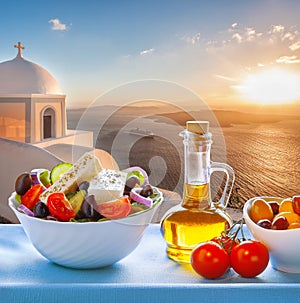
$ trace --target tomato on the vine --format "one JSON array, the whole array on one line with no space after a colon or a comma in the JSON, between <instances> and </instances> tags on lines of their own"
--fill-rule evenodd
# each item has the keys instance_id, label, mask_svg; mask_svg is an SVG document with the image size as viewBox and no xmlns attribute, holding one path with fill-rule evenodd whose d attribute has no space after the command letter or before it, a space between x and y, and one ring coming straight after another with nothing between
<instances>
[{"instance_id":1,"label":"tomato on the vine","mask_svg":"<svg viewBox=\"0 0 300 303\"><path fill-rule=\"evenodd\" d=\"M217 243L223 248L224 248L227 253L230 254L232 250L235 246L239 244L239 241L236 239L229 236L225 236L221 235L223 236L217 236L210 240Z\"/></svg>"},{"instance_id":2,"label":"tomato on the vine","mask_svg":"<svg viewBox=\"0 0 300 303\"><path fill-rule=\"evenodd\" d=\"M230 257L230 263L233 269L241 276L250 278L258 275L264 271L268 264L269 260L269 254L267 249L265 245L260 242L256 241L248 240L249 241L244 241L234 247L231 252Z\"/></svg>"},{"instance_id":3,"label":"tomato on the vine","mask_svg":"<svg viewBox=\"0 0 300 303\"><path fill-rule=\"evenodd\" d=\"M230 266L230 262L228 254L218 243L211 241L201 243L194 248L191 255L191 264L193 268L197 273L206 278L211 279L215 279L220 277L228 270Z\"/></svg>"}]
</instances>

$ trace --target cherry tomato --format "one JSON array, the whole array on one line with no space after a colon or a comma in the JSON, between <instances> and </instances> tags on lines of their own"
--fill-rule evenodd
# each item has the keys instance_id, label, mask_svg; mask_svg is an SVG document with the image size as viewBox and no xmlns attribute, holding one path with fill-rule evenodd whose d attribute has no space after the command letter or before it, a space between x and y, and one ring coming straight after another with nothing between
<instances>
[{"instance_id":1,"label":"cherry tomato","mask_svg":"<svg viewBox=\"0 0 300 303\"><path fill-rule=\"evenodd\" d=\"M267 249L265 245L260 242L256 241L249 240L240 243L234 247L230 255L230 262L233 269L241 276L250 278L258 275L264 271L268 264L269 260L269 254Z\"/></svg>"},{"instance_id":2,"label":"cherry tomato","mask_svg":"<svg viewBox=\"0 0 300 303\"><path fill-rule=\"evenodd\" d=\"M110 219L114 219L123 218L127 216L130 213L131 209L131 204L129 198L126 196L116 200L103 203L102 203L98 205L98 212L103 216Z\"/></svg>"},{"instance_id":3,"label":"cherry tomato","mask_svg":"<svg viewBox=\"0 0 300 303\"><path fill-rule=\"evenodd\" d=\"M224 248L227 253L230 254L232 250L239 242L237 239L232 239L231 237L227 236L219 236L214 238L210 240L217 243L223 248Z\"/></svg>"},{"instance_id":4,"label":"cherry tomato","mask_svg":"<svg viewBox=\"0 0 300 303\"><path fill-rule=\"evenodd\" d=\"M32 210L39 201L40 194L41 194L43 190L43 186L41 184L37 184L33 186L25 193L25 194L21 196L21 203L31 210Z\"/></svg>"},{"instance_id":5,"label":"cherry tomato","mask_svg":"<svg viewBox=\"0 0 300 303\"><path fill-rule=\"evenodd\" d=\"M292 199L292 201L293 211L299 215L300 215L300 196L294 196Z\"/></svg>"},{"instance_id":6,"label":"cherry tomato","mask_svg":"<svg viewBox=\"0 0 300 303\"><path fill-rule=\"evenodd\" d=\"M71 205L67 199L64 193L60 192L56 192L58 193L53 193L48 196L47 201L47 205L51 214L55 217L61 221L68 221L72 218L75 218L75 213Z\"/></svg>"},{"instance_id":7,"label":"cherry tomato","mask_svg":"<svg viewBox=\"0 0 300 303\"><path fill-rule=\"evenodd\" d=\"M211 241L201 243L194 248L191 255L191 264L193 268L197 273L206 278L211 279L219 278L229 269L230 265L229 255L227 253L220 245L212 241Z\"/></svg>"}]
</instances>

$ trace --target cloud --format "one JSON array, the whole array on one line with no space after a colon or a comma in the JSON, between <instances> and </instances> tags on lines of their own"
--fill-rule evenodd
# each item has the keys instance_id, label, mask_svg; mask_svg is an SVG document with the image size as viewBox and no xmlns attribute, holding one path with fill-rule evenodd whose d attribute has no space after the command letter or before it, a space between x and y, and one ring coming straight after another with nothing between
<instances>
[{"instance_id":1,"label":"cloud","mask_svg":"<svg viewBox=\"0 0 300 303\"><path fill-rule=\"evenodd\" d=\"M227 27L222 29L215 33L213 37L208 35L205 31L201 32L201 39L199 32L198 41L193 47L186 47L186 45L180 44L187 57L199 56L197 58L208 56L213 65L220 66L224 66L224 70L218 67L213 74L216 78L230 81L230 77L233 75L232 79L239 77L234 73L238 68L242 74L247 70L255 70L265 68L274 65L288 65L294 68L299 66L300 54L300 29L299 25L293 25L291 26L278 24L259 27L249 24L243 25L234 21L230 22ZM177 38L191 45L196 42L196 36L191 35L182 37L178 35ZM206 64L206 60L202 59L200 64ZM231 65L233 61L232 71L227 67Z\"/></svg>"},{"instance_id":2,"label":"cloud","mask_svg":"<svg viewBox=\"0 0 300 303\"><path fill-rule=\"evenodd\" d=\"M153 48L149 48L151 49L147 49L140 52L140 55L144 56L142 55L147 55L152 53L156 50Z\"/></svg>"},{"instance_id":3,"label":"cloud","mask_svg":"<svg viewBox=\"0 0 300 303\"><path fill-rule=\"evenodd\" d=\"M238 28L238 23L233 23L229 29L226 31L229 32L231 35L231 39L226 41L228 42L236 42L239 44L245 42L251 42L255 40L257 38L262 36L264 34L259 32L258 32L252 27Z\"/></svg>"},{"instance_id":4,"label":"cloud","mask_svg":"<svg viewBox=\"0 0 300 303\"><path fill-rule=\"evenodd\" d=\"M255 29L251 27L247 27L245 30L245 36L247 41L253 41L256 37L257 36L261 35L259 33L257 34Z\"/></svg>"},{"instance_id":5,"label":"cloud","mask_svg":"<svg viewBox=\"0 0 300 303\"><path fill-rule=\"evenodd\" d=\"M190 44L195 44L196 42L200 40L201 34L199 31L198 33L197 33L191 37L188 38L188 42L192 43Z\"/></svg>"},{"instance_id":6,"label":"cloud","mask_svg":"<svg viewBox=\"0 0 300 303\"><path fill-rule=\"evenodd\" d=\"M239 43L241 43L243 39L242 40L242 36L238 33L234 33L232 36L232 39Z\"/></svg>"},{"instance_id":7,"label":"cloud","mask_svg":"<svg viewBox=\"0 0 300 303\"><path fill-rule=\"evenodd\" d=\"M300 59L297 59L297 56L293 55L294 56L282 56L277 59L276 62L279 63L291 64L300 63Z\"/></svg>"},{"instance_id":8,"label":"cloud","mask_svg":"<svg viewBox=\"0 0 300 303\"><path fill-rule=\"evenodd\" d=\"M295 51L299 49L300 49L300 41L298 41L289 46L289 49L293 51Z\"/></svg>"},{"instance_id":9,"label":"cloud","mask_svg":"<svg viewBox=\"0 0 300 303\"><path fill-rule=\"evenodd\" d=\"M64 31L67 30L67 25L63 23L62 24L60 20L56 18L57 19L52 19L47 22L52 24L52 25L51 29L54 30Z\"/></svg>"},{"instance_id":10,"label":"cloud","mask_svg":"<svg viewBox=\"0 0 300 303\"><path fill-rule=\"evenodd\" d=\"M283 25L272 25L271 29L269 33L279 33L284 32L285 28Z\"/></svg>"},{"instance_id":11,"label":"cloud","mask_svg":"<svg viewBox=\"0 0 300 303\"><path fill-rule=\"evenodd\" d=\"M241 24L236 22L232 22L227 29L219 31L217 36L215 36L213 40L207 38L204 33L199 32L194 35L180 37L181 40L191 44L201 44L201 43L207 47L207 51L213 51L219 49L223 50L227 47L243 47L244 44L253 48L266 47L274 47L274 45L281 49L286 51L288 50L295 51L300 49L300 31L295 25L287 27L281 24L270 25L267 29L264 30L256 28L253 26L244 26Z\"/></svg>"},{"instance_id":12,"label":"cloud","mask_svg":"<svg viewBox=\"0 0 300 303\"><path fill-rule=\"evenodd\" d=\"M230 27L229 27L227 31L230 33L235 31L238 25L238 24L239 23L236 22L232 23Z\"/></svg>"},{"instance_id":13,"label":"cloud","mask_svg":"<svg viewBox=\"0 0 300 303\"><path fill-rule=\"evenodd\" d=\"M285 42L291 42L296 40L299 36L299 32L295 26L290 26L292 27L287 28L282 25L272 25L270 30L266 33L269 37L269 41L273 43L280 41ZM293 50L293 44L290 49ZM297 46L298 45L294 46L297 47Z\"/></svg>"},{"instance_id":14,"label":"cloud","mask_svg":"<svg viewBox=\"0 0 300 303\"><path fill-rule=\"evenodd\" d=\"M297 32L291 33L292 32L287 32L283 35L282 39L283 41L286 40L293 41L295 39Z\"/></svg>"},{"instance_id":15,"label":"cloud","mask_svg":"<svg viewBox=\"0 0 300 303\"><path fill-rule=\"evenodd\" d=\"M182 37L181 36L181 40L182 40L189 44L193 44L193 45L197 43L199 40L200 42L201 33L199 32L195 33L194 35L190 36L186 35Z\"/></svg>"}]
</instances>

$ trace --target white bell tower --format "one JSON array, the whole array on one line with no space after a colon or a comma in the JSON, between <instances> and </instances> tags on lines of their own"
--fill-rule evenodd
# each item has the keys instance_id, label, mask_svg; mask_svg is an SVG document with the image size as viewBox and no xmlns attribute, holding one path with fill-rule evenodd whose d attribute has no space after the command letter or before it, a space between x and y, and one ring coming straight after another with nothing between
<instances>
[{"instance_id":1,"label":"white bell tower","mask_svg":"<svg viewBox=\"0 0 300 303\"><path fill-rule=\"evenodd\" d=\"M66 112L65 95L61 93L59 85L53 76L45 69L39 65L27 60L23 58L22 51L26 48L19 42L14 47L18 49L17 55L14 59L0 63L0 136L19 141L34 143L62 137L66 135Z\"/></svg>"}]
</instances>

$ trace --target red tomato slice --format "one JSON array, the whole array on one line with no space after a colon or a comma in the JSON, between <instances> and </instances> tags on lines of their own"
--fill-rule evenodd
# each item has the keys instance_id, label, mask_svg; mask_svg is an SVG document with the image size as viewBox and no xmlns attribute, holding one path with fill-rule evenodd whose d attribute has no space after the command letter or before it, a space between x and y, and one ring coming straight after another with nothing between
<instances>
[{"instance_id":1,"label":"red tomato slice","mask_svg":"<svg viewBox=\"0 0 300 303\"><path fill-rule=\"evenodd\" d=\"M131 210L131 205L130 201L128 197L123 197L113 201L106 202L98 205L98 212L105 217L111 219L125 218L130 212Z\"/></svg>"},{"instance_id":2,"label":"red tomato slice","mask_svg":"<svg viewBox=\"0 0 300 303\"><path fill-rule=\"evenodd\" d=\"M21 203L31 210L35 207L34 206L39 202L40 193L41 194L43 190L43 186L40 184L35 184L37 185L32 186L25 194L21 196Z\"/></svg>"},{"instance_id":3,"label":"red tomato slice","mask_svg":"<svg viewBox=\"0 0 300 303\"><path fill-rule=\"evenodd\" d=\"M60 192L56 193L53 193L48 196L47 201L47 205L51 214L58 219L62 221L68 221L72 218L75 218L75 213L71 205L67 199L64 193Z\"/></svg>"}]
</instances>

